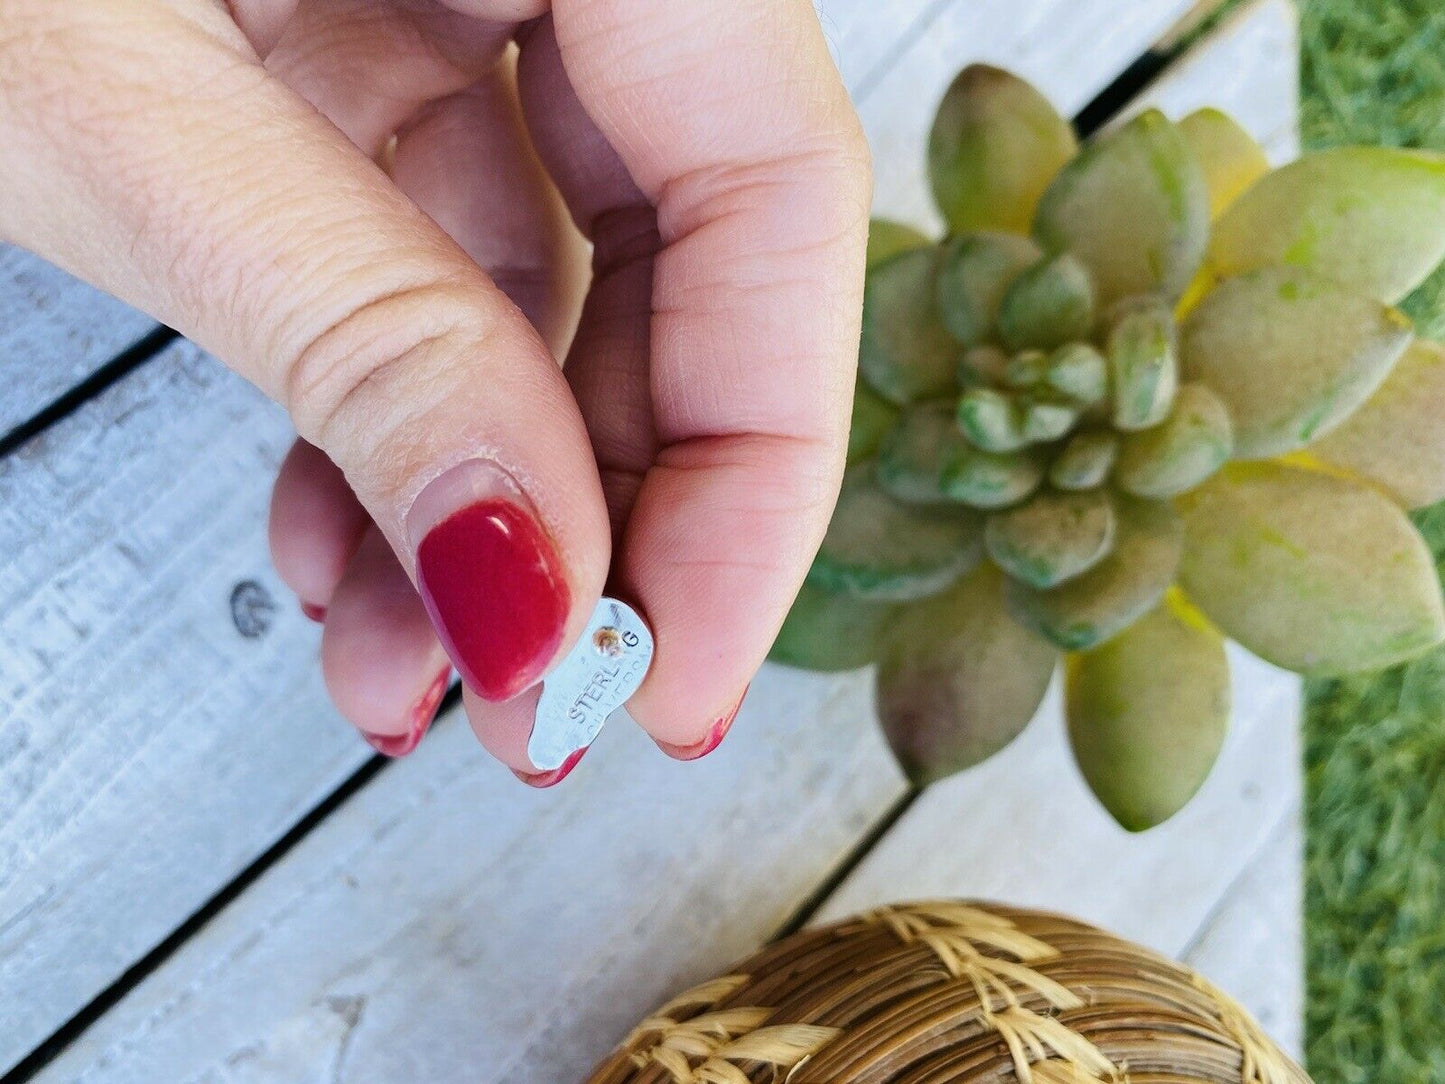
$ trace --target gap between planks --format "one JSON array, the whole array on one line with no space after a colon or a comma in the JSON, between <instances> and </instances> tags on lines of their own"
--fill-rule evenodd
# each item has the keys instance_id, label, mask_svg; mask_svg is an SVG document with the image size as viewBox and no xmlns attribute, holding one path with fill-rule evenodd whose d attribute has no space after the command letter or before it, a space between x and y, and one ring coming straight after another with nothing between
<instances>
[{"instance_id":1,"label":"gap between planks","mask_svg":"<svg viewBox=\"0 0 1445 1084\"><path fill-rule=\"evenodd\" d=\"M374 756L306 815L286 834L182 924L176 931L127 971L1 1080L0 1084L27 1080L144 978L160 966L195 933L304 838L328 816L388 765L384 758ZM840 863L828 872L794 914L772 933L775 940L802 928L899 819L903 817L923 791L911 786L871 825ZM1149 65L1135 61L1116 80L1101 90L1075 118L1081 136L1088 136L1134 98L1171 59L1151 49ZM860 99L884 72L953 0L936 0L911 26L900 45L878 61L871 73L863 78L859 93ZM153 334L126 355L141 355L124 368L127 372L147 356L156 353L176 335L160 327L161 337ZM442 717L458 698L454 686L437 713Z\"/></svg>"}]
</instances>

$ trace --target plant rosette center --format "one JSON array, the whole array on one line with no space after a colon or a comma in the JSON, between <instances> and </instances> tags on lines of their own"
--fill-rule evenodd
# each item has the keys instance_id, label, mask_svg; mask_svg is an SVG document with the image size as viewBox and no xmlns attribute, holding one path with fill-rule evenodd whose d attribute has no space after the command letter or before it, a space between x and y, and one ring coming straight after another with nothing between
<instances>
[{"instance_id":1,"label":"plant rosette center","mask_svg":"<svg viewBox=\"0 0 1445 1084\"><path fill-rule=\"evenodd\" d=\"M1445 496L1445 348L1418 338L1395 304L1445 260L1445 156L1361 146L1320 152L1273 171L1260 145L1224 113L1203 109L1175 123L1153 109L1080 146L1069 123L1029 84L993 67L965 69L945 94L928 141L931 186L951 232L939 242L897 222L872 223L848 472L830 529L772 654L778 662L832 671L876 663L880 721L905 770L925 784L996 753L1028 724L1062 658L1069 734L1084 779L1123 826L1138 831L1170 817L1199 789L1218 755L1230 713L1226 637L1282 668L1313 676L1382 668L1414 657L1445 640L1445 607L1431 555L1405 512Z\"/></svg>"}]
</instances>

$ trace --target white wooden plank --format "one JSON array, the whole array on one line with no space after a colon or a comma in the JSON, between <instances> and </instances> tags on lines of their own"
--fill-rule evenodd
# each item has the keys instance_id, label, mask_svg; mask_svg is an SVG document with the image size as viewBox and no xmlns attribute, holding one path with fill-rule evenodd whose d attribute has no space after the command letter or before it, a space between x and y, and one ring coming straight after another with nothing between
<instances>
[{"instance_id":1,"label":"white wooden plank","mask_svg":"<svg viewBox=\"0 0 1445 1084\"><path fill-rule=\"evenodd\" d=\"M617 727L559 791L527 794L483 754L460 719L447 719L413 758L386 770L217 920L38 1079L76 1082L235 1081L413 1084L418 1080L553 1084L576 1078L637 1018L673 989L715 972L776 928L902 787L901 775L879 770L886 757L856 676L840 682L771 668L760 677L728 744L711 758L684 769L664 759L636 729Z\"/></svg>"},{"instance_id":2,"label":"white wooden plank","mask_svg":"<svg viewBox=\"0 0 1445 1084\"><path fill-rule=\"evenodd\" d=\"M1232 655L1238 704L1230 736L1215 772L1195 800L1170 822L1143 835L1130 835L1117 826L1090 796L1068 753L1056 691L1023 736L1001 755L924 793L822 908L819 921L885 902L920 897L961 896L996 899L1070 913L1170 955L1179 956L1268 838L1286 809L1299 800L1297 680L1237 652Z\"/></svg>"},{"instance_id":3,"label":"white wooden plank","mask_svg":"<svg viewBox=\"0 0 1445 1084\"><path fill-rule=\"evenodd\" d=\"M889 65L892 59L920 35L926 33L933 22L953 4L956 0L888 0L887 4L873 0L815 0L815 8L844 80L856 96L865 93Z\"/></svg>"},{"instance_id":4,"label":"white wooden plank","mask_svg":"<svg viewBox=\"0 0 1445 1084\"><path fill-rule=\"evenodd\" d=\"M1298 1059L1303 1056L1304 973L1301 916L1303 909L1302 860L1303 838L1300 807L1291 807L1262 852L1255 858L1186 951L1182 959L1238 998L1282 1047Z\"/></svg>"},{"instance_id":5,"label":"white wooden plank","mask_svg":"<svg viewBox=\"0 0 1445 1084\"><path fill-rule=\"evenodd\" d=\"M5 390L0 399L0 435L29 418L156 326L154 321L122 303L78 281L30 253L15 246L0 244L0 382Z\"/></svg>"},{"instance_id":6,"label":"white wooden plank","mask_svg":"<svg viewBox=\"0 0 1445 1084\"><path fill-rule=\"evenodd\" d=\"M317 634L271 571L264 538L267 485L292 435L281 411L188 344L179 344L0 464L0 707L0 1067L12 1064L178 924L362 761L367 751L329 708L315 663ZM254 640L241 636L230 601L241 583L251 583L275 603L268 630Z\"/></svg>"},{"instance_id":7,"label":"white wooden plank","mask_svg":"<svg viewBox=\"0 0 1445 1084\"><path fill-rule=\"evenodd\" d=\"M1088 794L1067 751L1057 693L1017 744L993 761L927 791L825 905L822 919L900 897L963 895L994 897L1068 911L1174 955L1183 951L1267 841L1284 813L1299 804L1298 681L1236 650L1233 654L1236 707L1232 733L1215 774L1195 801L1174 821L1141 837L1129 837L1112 823ZM1280 157L1294 148L1296 81L1293 10L1285 0L1263 0L1228 22L1185 63L1165 75L1144 97L1178 114L1212 101L1222 73L1228 73L1235 115ZM1271 1003L1298 1005L1298 959L1282 961ZM1282 943L1297 938L1301 916L1287 908L1276 912L1274 933ZM1298 881L1298 864L1286 877Z\"/></svg>"},{"instance_id":8,"label":"white wooden plank","mask_svg":"<svg viewBox=\"0 0 1445 1084\"><path fill-rule=\"evenodd\" d=\"M484 1063L471 1033L482 1006L510 1006L509 1019L533 1019L547 1014L552 1032L516 1030L512 1040L490 1032L489 1064L511 1066L494 1079L518 1080L540 1056L536 1050L558 1043L568 1066L581 1067L583 1040L565 1041L566 1036L615 1037L617 1025L676 976L695 973L740 949L781 917L785 901L794 900L838 850L841 838L853 838L897 793L899 778L871 729L855 748L838 721L866 716L868 697L860 679L803 679L770 671L761 678L748 711L771 735L757 747L757 762L719 758L717 772L730 765L725 786L739 804L737 813L708 812L691 781L697 777L669 765L656 786L678 794L677 809L696 812L707 832L673 843L697 859L687 865L648 866L649 855L663 852L653 832L676 828L648 797L655 788L635 765L612 776L613 784L603 795L584 784L592 764L635 755L635 739L609 737L549 806L537 808L535 821L510 820L505 806L488 805L485 819L462 821L471 828L443 855L425 844L439 830L427 804L409 798L415 789L388 782L385 788L367 791L368 803L349 803L317 838L341 843L306 843L176 958L124 1000L50 1076L68 1080L67 1070L83 1066L88 1080L188 1079L182 1066L210 1066L219 1048L241 1052L230 1069L216 1069L212 1079L305 1080L289 1068L258 1068L269 1058L320 1057L307 1043L311 1034L351 1035L350 1025L322 1027L318 1019L340 1004L343 1023L362 1005L387 1006L357 1017L400 1031L428 1026L418 1018L446 1020L454 1026L444 1033L427 1030L427 1042L398 1041L364 1060L365 1073L349 1079L386 1080L374 1068L386 1058L408 1060L394 1079L414 1080L424 1069L454 1064L450 1050L460 1044L473 1064ZM47 916L54 935L29 930L29 938L49 936L47 955L14 949L15 966L0 985L0 991L25 990L27 1031L11 1033L9 1047L0 1042L0 1065L22 1053L25 1043L74 1012L118 966L206 896L205 887L220 883L236 865L234 854L217 855L211 835L219 831L246 837L256 850L274 838L275 808L300 809L324 791L316 780L316 763L362 755L352 740L317 726L317 718L331 718L321 705L299 698L294 710L273 709L279 724L292 733L325 733L310 754L278 742L291 755L264 763L265 789L244 778L251 753L251 710L232 704L225 716L208 720L215 734L207 748L172 755L155 742L134 748L135 715L102 716L83 735L78 727L68 728L68 739L85 748L69 754L69 762L97 765L53 783L48 799L32 813L35 833L54 848L74 850L71 857L28 848L18 857L9 909L0 911L0 928L39 898L52 907ZM898 64L918 83L913 93L897 100L895 108L914 115L925 98L971 55L963 38L947 30L956 23L994 44L993 59L1008 61L1011 48L1022 63L1035 43L1015 33L1017 19L1034 28L1051 25L1046 10L1067 23L1077 0L1020 0L1008 6L992 3L993 25L979 22L977 4L955 0ZM559 937L547 906L572 914L595 897L600 903L591 910L616 925L617 937L566 942L567 954L550 963L597 977L594 999L580 997L553 1016L556 984L527 980L525 967L530 957L519 948L516 961L495 958L499 946L554 945ZM524 892L543 893L544 883L529 875L517 853L530 854L536 840L554 838L558 823L592 825L598 817L614 826L613 843L584 834L565 847L579 869L600 870L609 861L630 873L628 883L643 893L641 911L619 907L620 889L593 890L596 878L574 883L558 875L544 905ZM196 422L215 440L191 467L195 476L209 478L207 492L229 510L263 500L266 471L232 464L238 448L257 439L247 429L221 424L211 415ZM1091 88L1073 96L1081 101L1144 46L1160 19L1161 0L1141 0L1113 8L1098 22L1136 28L1104 35L1092 44L1086 64L1074 69ZM203 548L152 576L152 611L185 628L196 621L202 598L191 581L198 575ZM304 652L272 650L264 644L257 650L234 648L217 654L244 676L233 680L284 684L315 680ZM84 667L74 665L62 642L45 660L49 694L28 693L27 705L69 699L92 710L99 686L92 682L100 652ZM91 871L110 860L110 850L97 850L90 841L120 839L138 818L153 829L98 897L85 877L52 877L51 869ZM444 740L439 733L430 743L450 752L421 757L400 776L383 773L382 782L460 762L467 772L455 777L460 788L476 788L495 775L476 754L467 760L465 734ZM135 485L108 488L109 515L95 515L84 528L75 530L83 554L112 545L118 523L128 523L136 512ZM221 787L267 806L258 816L224 820L203 815L176 821L173 802L178 794L206 804ZM128 888L124 878L138 870L155 886L138 930L112 925L105 903ZM774 853L763 829L747 819L746 810L780 810L793 833L817 819L824 844L794 841L791 847ZM384 850L373 866L365 856L339 858L325 849L365 835L378 822L409 845ZM343 890L319 903L298 901L286 884L318 884L334 874L345 888L347 876L366 881L379 898ZM455 957L454 946L460 937L470 953L483 953L486 974L474 984L453 986L437 977L466 966ZM126 452L113 448L109 461L138 456L173 469L191 460L174 457L163 440L148 448L133 434ZM190 507L182 499L164 528L153 531L149 543L159 550L188 537ZM76 924L90 921L89 938L108 947L110 968L81 966L79 979L71 965L93 947L79 942ZM207 689L181 673L171 673L174 687L157 701L169 706L205 698ZM237 967L238 947L253 936L278 947L275 957L259 950L256 972ZM427 887L461 882L476 891L473 909L450 921L457 894ZM789 784L803 794L828 793L829 800L800 812L778 796ZM322 980L347 975L341 1002L300 1002L322 988ZM392 914L397 934L377 943L376 909ZM236 526L247 552L261 559L259 516L251 534ZM199 975L222 983L214 1000L192 989ZM61 829L45 810L64 807L80 819ZM293 967L303 949L312 954L313 982ZM232 913L267 917L258 927L229 925ZM156 407L178 413L195 409L179 395ZM66 452L39 469L65 473L73 453ZM612 999L618 989L638 991L624 1012ZM716 926L692 927L698 908L716 916ZM738 831L746 849L732 852L721 841ZM935 34L947 34L955 47L945 52L934 48ZM465 818L472 804L460 800L447 810ZM701 839L710 839L724 860L715 864ZM70 438L80 445L93 438L81 427ZM883 196L890 184L917 183L917 177L884 180ZM806 733L828 736L805 743L788 735ZM438 961L433 968L413 967L419 956ZM44 727L39 716L26 715L25 725ZM238 984L226 985L225 976L235 968ZM167 1072L146 1075L155 1064L167 1065ZM105 776L106 769L117 765L123 777ZM588 1056L606 1044L587 1042ZM10 632L11 643L24 644L20 633ZM812 690L805 696L787 692L794 687ZM127 751L124 758L106 760L118 749ZM343 1080L358 1069L336 1069ZM0 1020L11 1006L0 1000ZM265 1051L252 1059L245 1050ZM718 947L717 958L702 951ZM621 752L607 751L614 740ZM876 139L881 121L872 124Z\"/></svg>"},{"instance_id":9,"label":"white wooden plank","mask_svg":"<svg viewBox=\"0 0 1445 1084\"><path fill-rule=\"evenodd\" d=\"M279 411L189 347L178 347L0 466L0 543L11 559L0 575L0 1019L0 1071L14 1064L224 885L371 754L332 714L315 670L315 630L299 618L265 558L264 511L271 477L291 434ZM12 342L75 328L75 363L64 380L84 376L112 353L78 311L86 307L117 333L140 319L31 257L17 254L15 266L40 283L27 293L0 291L0 305L13 305ZM260 643L238 636L228 608L231 589L249 579L282 606ZM872 27L863 40L887 42L892 24L876 9L843 3L833 25ZM40 403L5 396L19 419ZM34 381L48 393L63 386L42 373ZM180 818L174 802L193 801Z\"/></svg>"},{"instance_id":10,"label":"white wooden plank","mask_svg":"<svg viewBox=\"0 0 1445 1084\"><path fill-rule=\"evenodd\" d=\"M0 552L0 739L0 1072L15 1063L206 901L371 754L329 709L315 665L316 631L297 615L289 594L270 571L263 529L269 483L291 433L280 411L190 347L178 346L0 465ZM14 308L10 341L74 327L76 342L102 342L76 310L90 304L99 320L127 327L125 311L30 257L14 264L38 283L28 294L0 291L0 304ZM240 637L230 614L229 595L243 580L258 584L280 608L260 641ZM888 40L889 22L874 8L843 4L834 23L846 27L868 20L873 40ZM108 358L111 349L101 346L76 356L75 378ZM35 316L52 313L54 329Z\"/></svg>"}]
</instances>

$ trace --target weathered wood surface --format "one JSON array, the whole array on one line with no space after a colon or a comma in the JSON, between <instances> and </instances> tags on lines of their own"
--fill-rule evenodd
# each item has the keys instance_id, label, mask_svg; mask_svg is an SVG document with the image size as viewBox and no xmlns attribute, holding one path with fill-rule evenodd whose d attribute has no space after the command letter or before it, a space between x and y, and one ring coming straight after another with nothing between
<instances>
[{"instance_id":1,"label":"weathered wood surface","mask_svg":"<svg viewBox=\"0 0 1445 1084\"><path fill-rule=\"evenodd\" d=\"M292 436L284 417L255 391L188 344L179 343L0 464L0 754L0 1068L16 1061L167 934L364 760L365 748L329 708L315 661L318 634L271 571L264 539L267 484Z\"/></svg>"},{"instance_id":2,"label":"weathered wood surface","mask_svg":"<svg viewBox=\"0 0 1445 1084\"><path fill-rule=\"evenodd\" d=\"M607 734L561 791L526 794L480 750L460 718L448 718L413 757L381 774L92 1031L42 1079L151 1082L200 1079L276 1081L563 1081L577 1073L647 1005L749 950L798 906L902 788L901 776L890 770L857 677L842 682L772 669L762 675L725 749L682 771L625 723Z\"/></svg>"},{"instance_id":3,"label":"weathered wood surface","mask_svg":"<svg viewBox=\"0 0 1445 1084\"><path fill-rule=\"evenodd\" d=\"M1286 1050L1298 1057L1303 1053L1304 956L1301 920L1303 908L1301 808L1297 804L1288 810L1261 852L1252 861L1182 956L1184 960L1239 999Z\"/></svg>"},{"instance_id":4,"label":"weathered wood surface","mask_svg":"<svg viewBox=\"0 0 1445 1084\"><path fill-rule=\"evenodd\" d=\"M767 672L763 675L727 748L688 770L663 762L637 733L616 726L562 791L530 796L484 759L456 717L442 722L417 756L382 773L52 1064L41 1080L134 1081L567 1080L662 992L754 947L812 888L903 788L868 722L866 681ZM0 503L13 511L10 493L43 493L39 508L67 524L47 553L29 519L0 520L0 538L27 542L29 572L0 582L0 648L14 674L1 674L0 783L0 895L0 1067L11 1063L233 875L366 755L323 704L311 657L316 634L295 617L265 563L259 511L286 425L248 389L180 346L0 469ZM961 61L982 54L1024 70L1072 107L1088 99L1186 3L1111 5L1107 33L1084 49L1052 49L1048 73L1029 68L1063 20L1082 18L1071 3L974 4L958 1L910 6L909 43L894 59L880 23L853 36L861 63L839 48L852 84L889 64L861 103L876 146L899 114L922 114ZM230 612L230 588L243 577L258 582L283 604L260 640L241 640ZM880 205L919 205L918 176L894 180L880 164ZM852 12L879 12L881 5L830 3L824 9L844 44ZM1017 898L1030 869L1017 867L1003 894ZM920 156L922 129L893 151ZM96 428L106 418L118 429L111 443Z\"/></svg>"},{"instance_id":5,"label":"weathered wood surface","mask_svg":"<svg viewBox=\"0 0 1445 1084\"><path fill-rule=\"evenodd\" d=\"M0 389L0 436L11 431L155 327L154 322L122 303L78 281L22 249L0 243Z\"/></svg>"},{"instance_id":6,"label":"weathered wood surface","mask_svg":"<svg viewBox=\"0 0 1445 1084\"><path fill-rule=\"evenodd\" d=\"M563 789L543 795L521 793L475 749L455 717L442 722L414 759L385 770L87 1032L39 1077L48 1081L413 1081L419 1078L550 1082L572 1078L666 989L706 973L766 937L902 790L870 724L864 677L813 678L770 669L761 678L732 739L714 758L685 770L661 760L634 731L612 730ZM1076 18L1074 0L981 5L958 0L928 8L932 21L861 104L876 144L900 112L921 113L980 40L1015 44L989 56L1023 68L1072 105L1087 99L1143 47L1180 4L1116 4L1098 21L1110 30L1086 50L1053 46L1048 77L1028 69L1060 20ZM174 795L208 795L220 766L211 758L147 763L126 796L175 814ZM188 891L226 874L226 863L210 861L206 834L178 828L151 841L157 884L201 866ZM262 648L250 659L236 650L230 660L253 675L309 673L310 661ZM247 713L238 711L215 742L237 759L225 767L245 772ZM281 717L294 732L315 726L325 709L305 704ZM263 483L230 469L211 485L263 493ZM191 593L170 582L165 604L189 611ZM293 809L325 792L307 782L290 793ZM897 185L913 182L880 171L880 201ZM267 763L271 783L288 786L295 773ZM892 115L869 104L884 92L898 95ZM175 870L165 856L185 847L188 869ZM1015 866L1009 896L1031 871ZM159 899L169 922L185 909ZM49 974L35 968L22 977L44 984ZM921 155L920 129L904 154ZM902 70L912 72L913 90L896 82ZM83 674L69 674L70 687L87 687ZM946 51L933 48L939 34L954 42ZM275 834L255 832L257 849ZM95 930L97 940L123 931Z\"/></svg>"},{"instance_id":7,"label":"weathered wood surface","mask_svg":"<svg viewBox=\"0 0 1445 1084\"><path fill-rule=\"evenodd\" d=\"M10 557L0 577L0 965L0 1071L15 1063L165 937L371 755L329 709L315 667L316 632L302 621L268 567L263 515L271 476L290 433L280 413L212 362L182 344L146 365L0 465L0 545ZM912 23L897 23L883 6L849 0L828 7L846 69L874 67ZM229 603L238 583L255 582L276 606L267 632L256 640L240 636ZM90 292L54 277L57 320L80 327ZM878 816L886 804L864 788L857 811L844 800L837 814ZM896 789L898 779L880 749L874 774ZM820 772L832 753L818 744L808 770ZM40 335L33 305L16 321Z\"/></svg>"}]
</instances>

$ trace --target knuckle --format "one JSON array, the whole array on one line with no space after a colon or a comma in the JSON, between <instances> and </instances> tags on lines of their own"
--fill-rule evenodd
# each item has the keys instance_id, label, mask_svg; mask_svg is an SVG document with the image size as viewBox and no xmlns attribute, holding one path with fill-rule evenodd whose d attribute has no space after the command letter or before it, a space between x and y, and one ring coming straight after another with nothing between
<instances>
[{"instance_id":1,"label":"knuckle","mask_svg":"<svg viewBox=\"0 0 1445 1084\"><path fill-rule=\"evenodd\" d=\"M281 396L300 435L322 448L348 441L363 428L381 432L399 430L405 415L425 412L447 395L450 364L468 348L474 349L491 335L495 326L476 303L475 290L444 280L430 280L393 287L356 302L338 306L339 315L304 333L298 345L279 351Z\"/></svg>"}]
</instances>

